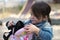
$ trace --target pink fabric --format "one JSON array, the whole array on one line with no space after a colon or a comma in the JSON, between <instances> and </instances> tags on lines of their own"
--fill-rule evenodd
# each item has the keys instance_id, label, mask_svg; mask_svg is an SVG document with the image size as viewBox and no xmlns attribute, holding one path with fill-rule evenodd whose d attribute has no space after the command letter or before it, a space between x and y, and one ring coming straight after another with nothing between
<instances>
[{"instance_id":1,"label":"pink fabric","mask_svg":"<svg viewBox=\"0 0 60 40\"><path fill-rule=\"evenodd\" d=\"M9 39L10 40L21 40L19 38L14 35L11 35Z\"/></svg>"},{"instance_id":2,"label":"pink fabric","mask_svg":"<svg viewBox=\"0 0 60 40\"><path fill-rule=\"evenodd\" d=\"M18 30L15 34L15 35L19 36L20 35L24 32L24 28L22 28Z\"/></svg>"},{"instance_id":3,"label":"pink fabric","mask_svg":"<svg viewBox=\"0 0 60 40\"><path fill-rule=\"evenodd\" d=\"M15 34L16 35L11 35L9 39L10 40L31 40L32 38L32 34L26 34L24 28L22 28L18 30Z\"/></svg>"}]
</instances>

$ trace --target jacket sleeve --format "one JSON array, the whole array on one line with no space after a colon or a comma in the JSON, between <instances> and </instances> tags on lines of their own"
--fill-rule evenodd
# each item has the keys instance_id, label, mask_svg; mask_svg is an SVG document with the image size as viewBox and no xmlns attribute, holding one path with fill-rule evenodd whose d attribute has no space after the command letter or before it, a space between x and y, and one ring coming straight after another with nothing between
<instances>
[{"instance_id":1,"label":"jacket sleeve","mask_svg":"<svg viewBox=\"0 0 60 40\"><path fill-rule=\"evenodd\" d=\"M41 30L39 32L39 36L41 40L51 40L53 36L53 32L51 31L53 31L51 27L43 27L45 28L41 28Z\"/></svg>"}]
</instances>

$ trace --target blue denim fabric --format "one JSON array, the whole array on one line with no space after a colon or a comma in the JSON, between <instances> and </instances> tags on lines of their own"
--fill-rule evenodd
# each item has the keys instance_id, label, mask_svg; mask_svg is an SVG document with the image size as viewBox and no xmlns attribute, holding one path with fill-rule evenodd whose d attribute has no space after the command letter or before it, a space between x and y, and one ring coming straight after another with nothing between
<instances>
[{"instance_id":1,"label":"blue denim fabric","mask_svg":"<svg viewBox=\"0 0 60 40\"><path fill-rule=\"evenodd\" d=\"M40 28L40 30L38 34L40 39L43 40L52 40L53 35L53 31L52 27L48 21L45 21L41 22L35 25L39 28ZM31 23L31 21L27 21L27 22L24 23L26 24ZM35 40L37 40L36 38Z\"/></svg>"}]
</instances>

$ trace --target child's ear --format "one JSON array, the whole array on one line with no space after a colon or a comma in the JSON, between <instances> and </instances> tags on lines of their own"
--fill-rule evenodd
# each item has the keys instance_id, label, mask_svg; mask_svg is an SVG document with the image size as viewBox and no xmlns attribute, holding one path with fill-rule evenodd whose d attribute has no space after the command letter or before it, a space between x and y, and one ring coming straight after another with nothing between
<instances>
[{"instance_id":1,"label":"child's ear","mask_svg":"<svg viewBox=\"0 0 60 40\"><path fill-rule=\"evenodd\" d=\"M6 26L8 29L9 30L10 30L14 27L10 26L8 26L9 20L7 23L6 21Z\"/></svg>"}]
</instances>

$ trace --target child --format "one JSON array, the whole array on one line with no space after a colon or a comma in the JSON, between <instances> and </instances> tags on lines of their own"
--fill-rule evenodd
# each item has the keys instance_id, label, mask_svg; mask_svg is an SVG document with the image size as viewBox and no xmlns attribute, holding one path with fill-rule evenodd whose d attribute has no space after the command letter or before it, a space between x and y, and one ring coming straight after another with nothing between
<instances>
[{"instance_id":1,"label":"child","mask_svg":"<svg viewBox=\"0 0 60 40\"><path fill-rule=\"evenodd\" d=\"M30 20L25 23L26 24L28 24L29 25L25 25L24 29L27 34L34 33L33 36L32 40L52 40L53 34L53 30L51 26L51 22L49 14L50 14L51 10L51 8L47 3L43 2L35 2L32 6L30 12L31 10L31 15ZM32 23L30 24L27 23ZM28 30L27 31L27 29L28 29Z\"/></svg>"},{"instance_id":2,"label":"child","mask_svg":"<svg viewBox=\"0 0 60 40\"><path fill-rule=\"evenodd\" d=\"M9 30L12 30L9 33L7 37L5 36L4 40L31 40L32 39L32 34L26 34L25 29L23 28L24 27L24 23L22 21L18 21L15 25L13 21L10 21L6 23L6 25ZM11 24L12 23L12 24ZM10 25L9 25L10 24ZM9 25L9 26L8 25Z\"/></svg>"},{"instance_id":3,"label":"child","mask_svg":"<svg viewBox=\"0 0 60 40\"><path fill-rule=\"evenodd\" d=\"M16 31L17 31L23 27L24 27L24 23L21 21L16 22L18 23L14 23L13 21L9 21L6 23L6 27L9 28L7 29L12 31L8 32L9 34L6 36L5 37L6 31L3 35L4 40L8 40L11 35L13 34L14 35ZM11 23L12 23L12 24L11 25ZM10 25L9 26L9 24L10 24Z\"/></svg>"},{"instance_id":4,"label":"child","mask_svg":"<svg viewBox=\"0 0 60 40\"><path fill-rule=\"evenodd\" d=\"M32 6L30 12L31 12L31 16L29 21L25 22L27 23L25 24L30 23L32 24L29 24L24 27L26 32L29 33L35 33L33 35L33 39L31 40L52 40L53 34L53 30L51 26L51 22L49 14L50 14L51 10L51 8L47 3L43 2L35 2ZM27 31L27 29L28 29L28 30Z\"/></svg>"}]
</instances>

